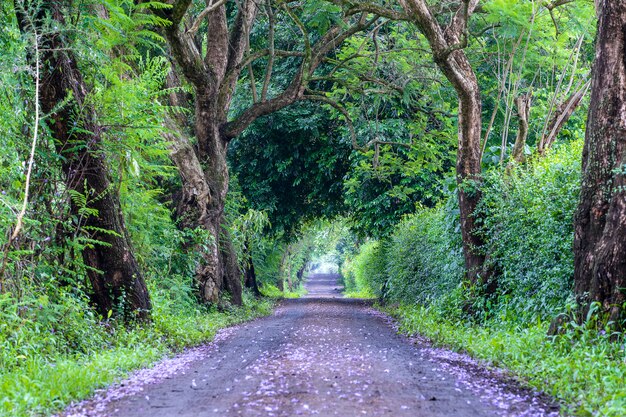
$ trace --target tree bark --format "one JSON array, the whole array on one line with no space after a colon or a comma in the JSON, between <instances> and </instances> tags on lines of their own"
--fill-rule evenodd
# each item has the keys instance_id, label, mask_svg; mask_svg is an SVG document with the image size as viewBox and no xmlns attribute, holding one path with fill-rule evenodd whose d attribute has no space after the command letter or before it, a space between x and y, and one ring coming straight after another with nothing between
<instances>
[{"instance_id":1,"label":"tree bark","mask_svg":"<svg viewBox=\"0 0 626 417\"><path fill-rule=\"evenodd\" d=\"M179 227L191 229L199 228L209 232L210 241L194 245L192 249L199 253L201 258L196 269L196 283L200 297L204 302L217 303L223 290L229 294L231 302L237 305L242 303L241 273L238 268L236 255L224 223L224 205L228 188L229 179L226 158L226 153L228 141L224 139L219 127L224 120L216 117L215 103L207 99L214 93L205 91L202 95L197 93L195 104L196 123L194 128L199 145L198 150L193 147L190 140L183 132L186 121L180 117L180 113L171 115L166 122L168 129L167 137L170 143L170 157L177 167L181 178L182 188L176 203L176 211ZM166 81L167 87L173 90L181 86L175 71L171 71ZM170 95L170 103L176 107L187 107L182 96L173 92Z\"/></svg>"},{"instance_id":2,"label":"tree bark","mask_svg":"<svg viewBox=\"0 0 626 417\"><path fill-rule=\"evenodd\" d=\"M603 310L617 328L623 328L626 276L626 41L626 0L599 0L598 5L599 18L596 45L596 56L592 72L592 91L583 154L582 167L583 171L580 201L575 217L575 231L574 242L575 264L574 278L575 292L584 309L588 309L590 303L599 302Z\"/></svg>"},{"instance_id":3,"label":"tree bark","mask_svg":"<svg viewBox=\"0 0 626 417\"><path fill-rule=\"evenodd\" d=\"M513 164L522 164L525 160L524 150L526 145L529 126L529 116L531 104L531 95L529 92L528 94L519 96L515 98L515 102L518 115L518 130L515 142L509 163L507 167L507 171L510 170Z\"/></svg>"},{"instance_id":4,"label":"tree bark","mask_svg":"<svg viewBox=\"0 0 626 417\"><path fill-rule=\"evenodd\" d=\"M182 195L177 204L177 215L180 227L193 229L200 228L209 232L211 241L203 244L199 250L202 259L196 271L196 279L201 299L210 303L218 303L221 291L229 292L231 301L238 306L242 301L241 274L237 266L237 260L228 232L225 227L224 208L229 178L226 159L226 143L221 137L216 126L206 126L206 123L200 122L202 131L196 127L196 135L206 143L211 143L202 154L202 164L191 146L180 145L181 152L172 154L172 159L176 161L183 183Z\"/></svg>"},{"instance_id":5,"label":"tree bark","mask_svg":"<svg viewBox=\"0 0 626 417\"><path fill-rule=\"evenodd\" d=\"M258 286L257 279L252 256L250 249L249 240L250 239L246 238L243 251L246 258L244 266L244 283L245 287L251 290L255 296L259 297L261 294Z\"/></svg>"},{"instance_id":6,"label":"tree bark","mask_svg":"<svg viewBox=\"0 0 626 417\"><path fill-rule=\"evenodd\" d=\"M151 306L148 292L134 253L125 225L118 194L109 177L109 168L102 152L102 140L93 109L86 103L87 87L77 64L76 58L64 36L57 32L47 32L41 36L41 53L42 75L40 90L41 107L43 112L49 114L48 126L55 140L56 152L64 157L62 168L67 189L86 197L86 204L79 203L77 199L72 199L70 211L77 218L84 217L82 229L90 233L90 238L102 243L87 245L83 250L83 261L88 268L87 273L93 289L93 298L100 314L106 317L110 313L129 319L135 318L148 319ZM42 13L48 14L63 27L65 23L61 2L42 2ZM16 10L21 29L26 32L33 30L39 32L40 28L31 26L30 20L22 13L23 9L16 3ZM84 208L97 209L97 215L83 215ZM66 105L58 105L67 101Z\"/></svg>"}]
</instances>

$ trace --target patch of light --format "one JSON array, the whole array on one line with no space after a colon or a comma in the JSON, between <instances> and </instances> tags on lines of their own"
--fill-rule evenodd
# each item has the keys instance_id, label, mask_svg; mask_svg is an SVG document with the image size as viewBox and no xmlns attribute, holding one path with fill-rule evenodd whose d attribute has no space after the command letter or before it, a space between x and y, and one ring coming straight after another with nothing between
<instances>
[{"instance_id":1,"label":"patch of light","mask_svg":"<svg viewBox=\"0 0 626 417\"><path fill-rule=\"evenodd\" d=\"M317 274L334 274L338 272L338 266L336 263L330 262L321 262L313 269L311 271L312 273Z\"/></svg>"}]
</instances>

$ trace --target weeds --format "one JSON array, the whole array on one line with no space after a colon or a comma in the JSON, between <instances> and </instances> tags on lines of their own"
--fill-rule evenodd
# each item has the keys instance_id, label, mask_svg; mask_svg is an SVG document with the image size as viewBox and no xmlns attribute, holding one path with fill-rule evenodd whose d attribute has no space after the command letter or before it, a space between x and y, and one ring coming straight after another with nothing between
<instances>
[{"instance_id":1,"label":"weeds","mask_svg":"<svg viewBox=\"0 0 626 417\"><path fill-rule=\"evenodd\" d=\"M623 341L618 343L611 342L611 334L580 325L576 331L553 337L545 336L549 323L540 321L525 326L493 321L483 326L447 319L434 309L414 305L385 309L399 321L401 331L408 334L420 333L432 340L434 344L466 352L472 356L508 370L527 381L529 385L558 399L564 403L563 412L581 416L626 416L626 392L623 387L626 376L626 356Z\"/></svg>"},{"instance_id":2,"label":"weeds","mask_svg":"<svg viewBox=\"0 0 626 417\"><path fill-rule=\"evenodd\" d=\"M3 319L0 325L0 370L0 415L8 417L37 416L60 410L72 401L87 397L94 391L126 376L128 372L148 365L185 347L210 341L219 329L271 313L272 301L257 300L246 294L244 306L222 312L207 307L176 304L163 292L153 286L151 290L154 307L151 324L144 327L125 327L120 323L96 320L85 300L66 293L54 302L43 298L16 305L7 293L0 298L0 313Z\"/></svg>"}]
</instances>

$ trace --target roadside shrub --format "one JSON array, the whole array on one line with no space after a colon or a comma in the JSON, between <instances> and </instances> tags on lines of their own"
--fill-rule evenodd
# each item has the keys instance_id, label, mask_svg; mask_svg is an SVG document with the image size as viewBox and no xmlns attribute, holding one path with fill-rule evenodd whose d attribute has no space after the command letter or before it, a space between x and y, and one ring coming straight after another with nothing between
<instances>
[{"instance_id":1,"label":"roadside shrub","mask_svg":"<svg viewBox=\"0 0 626 417\"><path fill-rule=\"evenodd\" d=\"M552 315L562 308L572 289L573 263L573 214L577 205L580 187L580 164L583 141L576 141L556 148L547 157L537 158L505 175L500 171L489 172L486 176L483 198L479 211L483 220L481 231L486 243L485 248L489 261L497 274L499 299L497 306L500 316L509 320L531 320Z\"/></svg>"},{"instance_id":2,"label":"roadside shrub","mask_svg":"<svg viewBox=\"0 0 626 417\"><path fill-rule=\"evenodd\" d=\"M361 246L360 250L351 263L351 267L354 281L354 291L361 293L369 293L381 298L384 295L386 279L386 253L385 242L371 240L365 243Z\"/></svg>"},{"instance_id":3,"label":"roadside shrub","mask_svg":"<svg viewBox=\"0 0 626 417\"><path fill-rule=\"evenodd\" d=\"M565 308L566 300L572 295L573 256L573 214L577 205L580 186L580 164L583 141L576 141L556 147L546 157L538 157L506 173L498 168L487 172L482 188L483 196L477 213L482 221L479 228L486 244L482 249L487 255L489 266L493 268L498 284L496 295L485 298L480 290L463 284L464 266L456 196L452 194L436 208L419 208L416 213L405 217L384 243L373 241L364 244L356 256L345 261L343 272L348 290L370 287L378 297L383 295L387 301L403 303L416 303L429 306L448 316L461 317L463 309L471 304L475 319L483 320L491 318L519 323L532 322L552 316Z\"/></svg>"},{"instance_id":4,"label":"roadside shrub","mask_svg":"<svg viewBox=\"0 0 626 417\"><path fill-rule=\"evenodd\" d=\"M433 209L422 209L412 215L405 217L392 234L386 261L389 280L387 298L395 302L415 302L426 304L445 296L460 283L463 275L463 257L460 238L457 227L457 211L452 207L441 206Z\"/></svg>"},{"instance_id":5,"label":"roadside shrub","mask_svg":"<svg viewBox=\"0 0 626 417\"><path fill-rule=\"evenodd\" d=\"M21 367L31 361L63 354L89 354L99 349L107 343L108 335L105 327L100 323L85 299L62 288L47 288L43 294L22 299L17 299L9 293L0 295L0 315L2 324L0 326L0 368L5 373Z\"/></svg>"},{"instance_id":6,"label":"roadside shrub","mask_svg":"<svg viewBox=\"0 0 626 417\"><path fill-rule=\"evenodd\" d=\"M346 259L342 260L341 269L340 268L342 282L343 282L345 292L351 292L358 291L355 280L353 263L352 259Z\"/></svg>"}]
</instances>

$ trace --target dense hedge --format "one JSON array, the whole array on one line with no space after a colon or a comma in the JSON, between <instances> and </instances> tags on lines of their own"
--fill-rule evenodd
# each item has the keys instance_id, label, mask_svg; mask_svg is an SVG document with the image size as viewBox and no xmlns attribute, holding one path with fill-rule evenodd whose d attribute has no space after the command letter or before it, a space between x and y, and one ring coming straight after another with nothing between
<instances>
[{"instance_id":1,"label":"dense hedge","mask_svg":"<svg viewBox=\"0 0 626 417\"><path fill-rule=\"evenodd\" d=\"M497 295L488 299L472 299L479 310L511 320L529 320L550 315L562 308L571 293L573 266L573 213L577 203L580 184L580 165L582 140L559 146L546 157L537 158L507 173L497 168L485 174L482 203L478 210L481 220L481 230L486 242L484 249L498 280ZM469 298L467 288L462 288L463 262L456 199L452 196L437 208L420 208L415 214L405 217L386 241L366 243L344 271L348 287L356 291L368 289L392 302L430 304L435 303L444 310L463 305Z\"/></svg>"},{"instance_id":2,"label":"dense hedge","mask_svg":"<svg viewBox=\"0 0 626 417\"><path fill-rule=\"evenodd\" d=\"M371 240L360 246L356 255L353 259L349 259L345 261L342 269L342 274L344 278L344 283L347 291L374 295L379 298L382 297L384 284L387 280L386 266L387 256L384 244L378 241Z\"/></svg>"},{"instance_id":3,"label":"dense hedge","mask_svg":"<svg viewBox=\"0 0 626 417\"><path fill-rule=\"evenodd\" d=\"M501 309L518 317L533 318L550 314L556 309L562 308L572 289L573 263L573 216L578 200L580 183L582 140L555 149L548 157L538 159L504 177L500 172L491 172L486 178L482 203L479 211L484 221L482 229L490 262L497 273Z\"/></svg>"},{"instance_id":4,"label":"dense hedge","mask_svg":"<svg viewBox=\"0 0 626 417\"><path fill-rule=\"evenodd\" d=\"M395 230L390 239L389 248L386 266L389 279L387 298L394 301L414 301L427 304L446 295L461 282L463 274L463 258L456 211L449 206L442 206L434 209L422 209L415 214L406 218Z\"/></svg>"}]
</instances>

